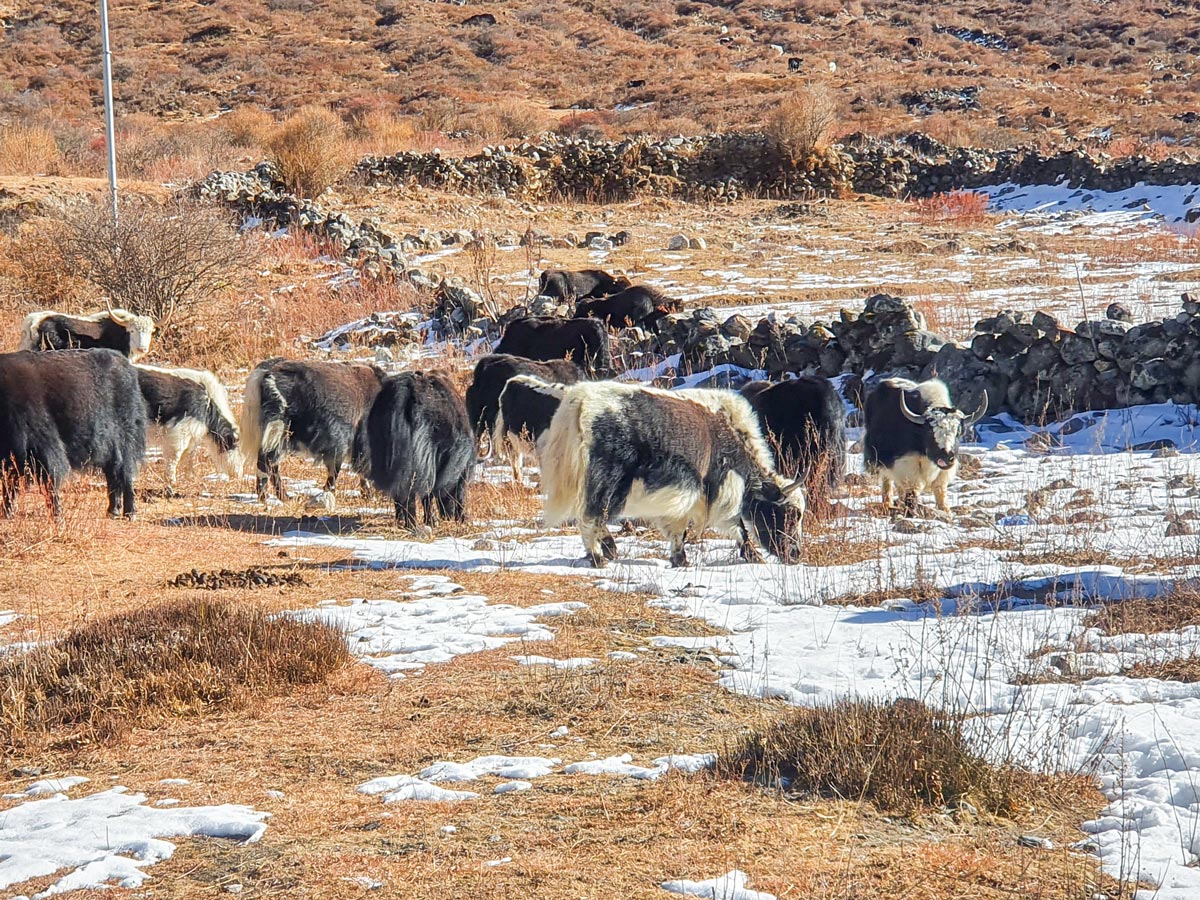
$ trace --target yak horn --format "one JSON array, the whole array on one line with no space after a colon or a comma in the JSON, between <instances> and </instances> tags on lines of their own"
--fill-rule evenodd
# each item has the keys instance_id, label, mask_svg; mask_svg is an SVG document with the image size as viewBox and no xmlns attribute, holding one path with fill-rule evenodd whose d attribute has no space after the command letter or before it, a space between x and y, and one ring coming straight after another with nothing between
<instances>
[{"instance_id":1,"label":"yak horn","mask_svg":"<svg viewBox=\"0 0 1200 900\"><path fill-rule=\"evenodd\" d=\"M923 415L918 415L912 412L906 401L905 392L901 389L899 395L900 409L902 413L909 421L919 425L925 423L926 421Z\"/></svg>"},{"instance_id":2,"label":"yak horn","mask_svg":"<svg viewBox=\"0 0 1200 900\"><path fill-rule=\"evenodd\" d=\"M782 488L782 493L785 497L789 496L796 491L804 487L804 479L797 479L790 484Z\"/></svg>"},{"instance_id":3,"label":"yak horn","mask_svg":"<svg viewBox=\"0 0 1200 900\"><path fill-rule=\"evenodd\" d=\"M965 424L969 426L974 424L984 416L988 409L989 399L985 389L982 395L982 400L978 408L965 419Z\"/></svg>"}]
</instances>

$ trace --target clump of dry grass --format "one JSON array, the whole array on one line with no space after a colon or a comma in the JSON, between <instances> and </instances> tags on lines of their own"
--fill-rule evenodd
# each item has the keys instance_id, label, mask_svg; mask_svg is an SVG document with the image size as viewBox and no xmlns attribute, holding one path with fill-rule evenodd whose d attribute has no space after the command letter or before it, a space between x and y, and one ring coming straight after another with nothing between
<instances>
[{"instance_id":1,"label":"clump of dry grass","mask_svg":"<svg viewBox=\"0 0 1200 900\"><path fill-rule=\"evenodd\" d=\"M1082 623L1085 628L1098 628L1105 637L1129 633L1141 633L1150 634L1176 631L1186 627L1200 625L1200 591L1182 589L1163 597L1147 599L1135 599L1104 604L1089 612Z\"/></svg>"},{"instance_id":2,"label":"clump of dry grass","mask_svg":"<svg viewBox=\"0 0 1200 900\"><path fill-rule=\"evenodd\" d=\"M8 659L0 667L0 741L7 749L32 748L49 741L68 745L116 739L135 724L148 725L169 715L192 715L215 709L246 706L253 698L283 694L292 686L320 682L350 659L340 632L327 625L272 615L260 607L198 601L157 605L101 619L76 628L54 642Z\"/></svg>"},{"instance_id":3,"label":"clump of dry grass","mask_svg":"<svg viewBox=\"0 0 1200 900\"><path fill-rule=\"evenodd\" d=\"M54 135L48 128L40 125L13 125L0 131L0 175L18 175L59 174L61 159Z\"/></svg>"},{"instance_id":4,"label":"clump of dry grass","mask_svg":"<svg viewBox=\"0 0 1200 900\"><path fill-rule=\"evenodd\" d=\"M969 191L952 191L914 200L913 204L918 220L923 224L948 224L960 227L973 227L984 223L987 218L988 198L986 194Z\"/></svg>"},{"instance_id":5,"label":"clump of dry grass","mask_svg":"<svg viewBox=\"0 0 1200 900\"><path fill-rule=\"evenodd\" d=\"M341 119L330 110L319 107L307 107L288 118L268 141L268 149L272 159L279 168L283 180L290 190L304 197L315 197L338 180L345 173L352 162L352 155Z\"/></svg>"},{"instance_id":6,"label":"clump of dry grass","mask_svg":"<svg viewBox=\"0 0 1200 900\"><path fill-rule=\"evenodd\" d=\"M938 809L967 797L977 807L996 813L1007 813L1014 807L1017 772L993 765L967 748L961 718L936 712L916 701L843 700L830 705L791 711L772 725L746 735L731 751L721 754L718 771L726 777L774 781L787 779L789 792L871 802L880 810L913 814L925 809Z\"/></svg>"}]
</instances>

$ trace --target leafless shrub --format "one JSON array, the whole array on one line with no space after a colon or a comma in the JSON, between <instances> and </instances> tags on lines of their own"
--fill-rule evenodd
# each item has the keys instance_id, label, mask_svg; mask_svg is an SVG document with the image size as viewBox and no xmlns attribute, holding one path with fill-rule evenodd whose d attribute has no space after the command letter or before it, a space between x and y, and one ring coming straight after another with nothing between
<instances>
[{"instance_id":1,"label":"leafless shrub","mask_svg":"<svg viewBox=\"0 0 1200 900\"><path fill-rule=\"evenodd\" d=\"M49 129L39 125L15 125L0 130L0 175L14 175L59 174L61 159L54 135Z\"/></svg>"},{"instance_id":2,"label":"leafless shrub","mask_svg":"<svg viewBox=\"0 0 1200 900\"><path fill-rule=\"evenodd\" d=\"M121 206L118 222L114 222L110 208L106 204L84 203L68 207L62 212L57 251L66 269L103 291L111 304L154 319L160 342L170 345L194 319L207 299L235 282L241 273L242 243L228 222L217 212L195 204L179 203L163 207L141 200L126 200Z\"/></svg>"},{"instance_id":3,"label":"leafless shrub","mask_svg":"<svg viewBox=\"0 0 1200 900\"><path fill-rule=\"evenodd\" d=\"M288 118L268 142L268 149L273 160L279 168L284 182L291 191L306 197L317 196L346 173L352 161L352 154L346 139L344 126L340 118L330 110L318 107L308 107Z\"/></svg>"},{"instance_id":4,"label":"leafless shrub","mask_svg":"<svg viewBox=\"0 0 1200 900\"><path fill-rule=\"evenodd\" d=\"M344 639L332 626L271 614L261 607L190 600L142 609L83 625L54 642L14 656L0 664L0 744L6 748L35 747L46 739L88 742L117 738L134 723L147 724L168 715L192 715L215 709L243 706L256 697L284 693L290 686L320 682L350 659Z\"/></svg>"},{"instance_id":5,"label":"leafless shrub","mask_svg":"<svg viewBox=\"0 0 1200 900\"><path fill-rule=\"evenodd\" d=\"M837 118L836 105L827 91L815 86L806 86L796 90L782 100L768 116L764 131L780 154L795 162L807 159L820 147Z\"/></svg>"}]
</instances>

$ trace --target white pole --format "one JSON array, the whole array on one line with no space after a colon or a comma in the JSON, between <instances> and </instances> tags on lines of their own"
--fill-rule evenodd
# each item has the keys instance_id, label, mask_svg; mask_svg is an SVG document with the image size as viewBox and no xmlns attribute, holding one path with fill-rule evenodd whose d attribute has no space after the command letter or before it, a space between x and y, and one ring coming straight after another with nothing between
<instances>
[{"instance_id":1,"label":"white pole","mask_svg":"<svg viewBox=\"0 0 1200 900\"><path fill-rule=\"evenodd\" d=\"M116 165L114 118L113 109L112 78L108 17L107 0L99 0L100 4L103 80L105 111L106 138L108 157L108 174L112 199L114 226L118 223L118 195Z\"/></svg>"}]
</instances>

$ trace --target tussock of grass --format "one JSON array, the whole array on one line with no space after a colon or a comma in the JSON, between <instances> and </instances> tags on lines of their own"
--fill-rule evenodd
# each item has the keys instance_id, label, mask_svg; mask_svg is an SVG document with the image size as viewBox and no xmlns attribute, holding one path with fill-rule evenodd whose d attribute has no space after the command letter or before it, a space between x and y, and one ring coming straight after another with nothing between
<instances>
[{"instance_id":1,"label":"tussock of grass","mask_svg":"<svg viewBox=\"0 0 1200 900\"><path fill-rule=\"evenodd\" d=\"M966 747L961 719L935 712L917 701L902 700L891 703L843 700L831 705L793 710L770 726L744 736L736 747L720 756L719 770L724 776L768 781L787 780L789 792L871 802L880 810L910 815L926 809L938 809L962 799L990 812L1001 813L1012 810L1018 773L992 765Z\"/></svg>"},{"instance_id":2,"label":"tussock of grass","mask_svg":"<svg viewBox=\"0 0 1200 900\"><path fill-rule=\"evenodd\" d=\"M1189 626L1200 626L1200 591L1180 590L1160 598L1130 600L1104 604L1088 613L1083 622L1083 627L1099 629L1106 636L1131 633L1151 634L1176 631Z\"/></svg>"},{"instance_id":3,"label":"tussock of grass","mask_svg":"<svg viewBox=\"0 0 1200 900\"><path fill-rule=\"evenodd\" d=\"M116 739L134 724L151 724L169 715L198 715L208 710L244 706L256 697L284 694L290 686L320 682L350 658L343 638L334 627L271 614L259 607L196 601L157 605L85 624L52 643L8 659L0 667L0 742L9 749L31 748L50 741L67 745Z\"/></svg>"}]
</instances>

